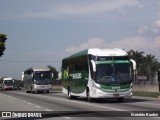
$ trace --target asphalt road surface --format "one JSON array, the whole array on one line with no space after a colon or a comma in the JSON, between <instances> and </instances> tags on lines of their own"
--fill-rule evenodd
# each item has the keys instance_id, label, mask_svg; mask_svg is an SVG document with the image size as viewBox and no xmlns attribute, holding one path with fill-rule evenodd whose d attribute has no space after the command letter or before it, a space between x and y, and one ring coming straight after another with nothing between
<instances>
[{"instance_id":1,"label":"asphalt road surface","mask_svg":"<svg viewBox=\"0 0 160 120\"><path fill-rule=\"evenodd\" d=\"M125 102L120 103L115 99L109 99L97 100L93 102L89 103L86 98L79 98L72 100L67 99L67 97L60 92L42 93L35 94L27 93L26 94L23 90L21 91L0 91L0 108L1 114L0 112L1 119L15 120L22 119L21 117L25 117L27 119L37 119L44 120L42 119L48 120L46 119L55 120L102 120L100 119L107 120L113 119L116 120L132 120L132 119L136 120L140 119L147 120L160 120L160 100L158 99L147 98L137 97L127 98L123 101ZM8 117L8 114L12 116ZM152 117L147 117L150 116Z\"/></svg>"}]
</instances>

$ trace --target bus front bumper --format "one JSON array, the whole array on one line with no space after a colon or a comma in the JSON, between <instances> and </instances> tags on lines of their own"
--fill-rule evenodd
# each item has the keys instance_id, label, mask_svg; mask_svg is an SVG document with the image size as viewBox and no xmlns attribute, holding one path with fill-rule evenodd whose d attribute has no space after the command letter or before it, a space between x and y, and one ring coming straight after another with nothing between
<instances>
[{"instance_id":1,"label":"bus front bumper","mask_svg":"<svg viewBox=\"0 0 160 120\"><path fill-rule=\"evenodd\" d=\"M50 90L50 86L48 85L34 85L34 91L49 91Z\"/></svg>"},{"instance_id":2,"label":"bus front bumper","mask_svg":"<svg viewBox=\"0 0 160 120\"><path fill-rule=\"evenodd\" d=\"M105 92L99 89L97 89L97 90L93 92L93 96L91 97L96 98L120 98L124 97L122 98L127 97L131 97L132 95L132 89L130 89L126 91L120 92L122 91L113 92L115 91L109 92Z\"/></svg>"}]
</instances>

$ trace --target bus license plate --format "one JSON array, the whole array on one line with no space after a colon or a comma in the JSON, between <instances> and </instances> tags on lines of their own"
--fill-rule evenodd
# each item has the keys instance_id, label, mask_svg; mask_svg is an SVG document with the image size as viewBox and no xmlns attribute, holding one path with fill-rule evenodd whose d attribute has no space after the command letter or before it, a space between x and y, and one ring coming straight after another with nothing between
<instances>
[{"instance_id":1,"label":"bus license plate","mask_svg":"<svg viewBox=\"0 0 160 120\"><path fill-rule=\"evenodd\" d=\"M117 94L113 94L114 97L118 97L119 96L118 92Z\"/></svg>"}]
</instances>

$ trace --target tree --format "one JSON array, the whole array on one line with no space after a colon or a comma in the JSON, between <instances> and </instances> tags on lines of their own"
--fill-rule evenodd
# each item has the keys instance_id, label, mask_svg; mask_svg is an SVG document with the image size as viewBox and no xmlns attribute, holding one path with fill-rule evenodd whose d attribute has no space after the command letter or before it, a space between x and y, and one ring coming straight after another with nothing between
<instances>
[{"instance_id":1,"label":"tree","mask_svg":"<svg viewBox=\"0 0 160 120\"><path fill-rule=\"evenodd\" d=\"M135 50L130 50L128 53L128 54L130 58L135 60L137 64L137 71L138 75L143 76L147 76L148 81L149 80L152 80L155 76L157 72L160 67L160 62L159 64L158 59L156 59L154 55L151 54L147 55L144 56L144 52L134 51Z\"/></svg>"},{"instance_id":2,"label":"tree","mask_svg":"<svg viewBox=\"0 0 160 120\"><path fill-rule=\"evenodd\" d=\"M155 77L155 73L157 72L159 68L157 62L158 64L158 61L155 57L154 55L150 54L148 56L147 54L144 58L144 69L147 76L149 80L153 79Z\"/></svg>"},{"instance_id":3,"label":"tree","mask_svg":"<svg viewBox=\"0 0 160 120\"><path fill-rule=\"evenodd\" d=\"M142 51L139 52L138 50L134 51L135 50L130 50L128 53L129 57L134 60L136 61L137 67L137 72L140 73L144 71L141 69L141 68L143 64L143 61L144 57L143 56L144 52Z\"/></svg>"},{"instance_id":4,"label":"tree","mask_svg":"<svg viewBox=\"0 0 160 120\"><path fill-rule=\"evenodd\" d=\"M48 65L48 66L53 74L54 75L54 79L57 79L58 77L58 73L56 69L50 65Z\"/></svg>"},{"instance_id":5,"label":"tree","mask_svg":"<svg viewBox=\"0 0 160 120\"><path fill-rule=\"evenodd\" d=\"M4 55L5 46L5 42L7 39L6 35L1 33L0 34L0 58L3 54Z\"/></svg>"}]
</instances>

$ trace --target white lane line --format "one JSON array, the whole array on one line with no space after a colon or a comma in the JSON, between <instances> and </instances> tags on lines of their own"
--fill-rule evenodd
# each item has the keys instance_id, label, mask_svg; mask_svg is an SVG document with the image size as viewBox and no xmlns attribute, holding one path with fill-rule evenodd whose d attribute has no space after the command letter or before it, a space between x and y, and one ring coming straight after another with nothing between
<instances>
[{"instance_id":1,"label":"white lane line","mask_svg":"<svg viewBox=\"0 0 160 120\"><path fill-rule=\"evenodd\" d=\"M44 109L44 111L54 111L52 110L48 109Z\"/></svg>"},{"instance_id":2,"label":"white lane line","mask_svg":"<svg viewBox=\"0 0 160 120\"><path fill-rule=\"evenodd\" d=\"M71 101L67 99L64 99L52 97L40 95L36 95L35 93L35 97L36 96L47 98L54 99L56 100L69 102L76 103L77 105L77 103L81 105L81 104L86 105L93 106L101 108L114 110L117 111L129 111L127 110L121 109L110 107L103 106L97 105L93 103L87 103L79 101Z\"/></svg>"},{"instance_id":3,"label":"white lane line","mask_svg":"<svg viewBox=\"0 0 160 120\"><path fill-rule=\"evenodd\" d=\"M13 99L18 100L32 106L36 107L40 109L44 109L46 111L54 111L52 110L43 108L42 106L36 105L34 104L21 99L13 97L7 95L1 94L1 96L3 96L8 97Z\"/></svg>"},{"instance_id":4,"label":"white lane line","mask_svg":"<svg viewBox=\"0 0 160 120\"><path fill-rule=\"evenodd\" d=\"M62 117L65 119L71 119L71 117Z\"/></svg>"},{"instance_id":5,"label":"white lane line","mask_svg":"<svg viewBox=\"0 0 160 120\"><path fill-rule=\"evenodd\" d=\"M12 99L15 99L16 101L17 98L10 96L2 94L0 95L7 97L8 97Z\"/></svg>"},{"instance_id":6,"label":"white lane line","mask_svg":"<svg viewBox=\"0 0 160 120\"><path fill-rule=\"evenodd\" d=\"M147 102L141 102L138 104L147 104L151 105L160 106L160 104L151 103Z\"/></svg>"},{"instance_id":7,"label":"white lane line","mask_svg":"<svg viewBox=\"0 0 160 120\"><path fill-rule=\"evenodd\" d=\"M63 101L70 102L74 103L73 102L75 103L87 105L98 107L102 108L115 110L118 111L129 111L127 110L119 109L111 107L107 107L98 105L96 105L93 103L94 104L90 103L85 103L78 101L72 101L65 99L63 99L52 97L47 96L39 95L34 94L34 96L45 97L46 99L46 97L52 99ZM24 94L27 95L25 94L32 96L33 96L32 94L22 93L19 94ZM43 109L46 111L52 111L54 110L47 109ZM69 117L62 117L66 119L72 119ZM152 117L155 118L160 119L160 117Z\"/></svg>"},{"instance_id":8,"label":"white lane line","mask_svg":"<svg viewBox=\"0 0 160 120\"><path fill-rule=\"evenodd\" d=\"M26 103L28 101L22 100L22 102Z\"/></svg>"},{"instance_id":9,"label":"white lane line","mask_svg":"<svg viewBox=\"0 0 160 120\"><path fill-rule=\"evenodd\" d=\"M34 106L38 108L43 108L41 106L35 105Z\"/></svg>"},{"instance_id":10,"label":"white lane line","mask_svg":"<svg viewBox=\"0 0 160 120\"><path fill-rule=\"evenodd\" d=\"M65 99L58 98L46 96L40 95L35 95L38 96L45 97L46 99L46 97L57 100L69 102L81 104L93 106L107 109L111 109L117 111L127 111L129 110L119 109L111 107L107 107L94 104L90 103L86 103L78 101L72 101ZM62 118L69 119L71 118L69 117L67 118L65 117ZM152 117L155 118L160 119L160 117Z\"/></svg>"},{"instance_id":11,"label":"white lane line","mask_svg":"<svg viewBox=\"0 0 160 120\"><path fill-rule=\"evenodd\" d=\"M34 106L34 104L33 103L29 103L29 101L27 104Z\"/></svg>"}]
</instances>

